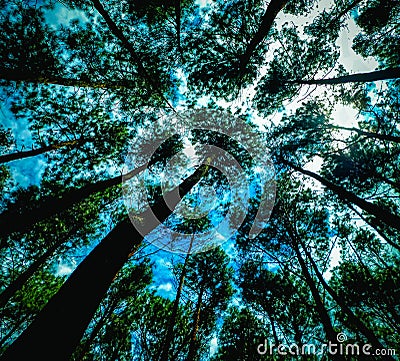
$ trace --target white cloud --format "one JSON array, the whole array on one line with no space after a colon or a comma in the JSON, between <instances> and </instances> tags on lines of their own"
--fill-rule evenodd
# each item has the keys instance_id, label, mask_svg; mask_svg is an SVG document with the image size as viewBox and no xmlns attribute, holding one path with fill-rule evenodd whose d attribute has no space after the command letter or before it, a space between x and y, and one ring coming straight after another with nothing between
<instances>
[{"instance_id":1,"label":"white cloud","mask_svg":"<svg viewBox=\"0 0 400 361\"><path fill-rule=\"evenodd\" d=\"M66 276L70 275L73 271L73 269L69 264L63 263L59 263L57 266L56 275L59 276Z\"/></svg>"},{"instance_id":2,"label":"white cloud","mask_svg":"<svg viewBox=\"0 0 400 361\"><path fill-rule=\"evenodd\" d=\"M172 289L172 285L169 281L168 283L159 285L157 289L157 291L161 291L170 292Z\"/></svg>"}]
</instances>

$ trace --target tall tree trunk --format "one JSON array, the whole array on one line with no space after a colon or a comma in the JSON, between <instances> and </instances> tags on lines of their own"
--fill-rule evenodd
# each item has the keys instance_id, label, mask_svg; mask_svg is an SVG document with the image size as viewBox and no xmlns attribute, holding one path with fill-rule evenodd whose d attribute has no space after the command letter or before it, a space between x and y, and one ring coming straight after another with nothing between
<instances>
[{"instance_id":1,"label":"tall tree trunk","mask_svg":"<svg viewBox=\"0 0 400 361\"><path fill-rule=\"evenodd\" d=\"M326 127L330 129L345 130L355 132L359 135L364 136L368 138L370 138L382 140L386 140L391 142L400 143L400 137L398 136L394 136L387 134L381 134L373 132L369 132L353 127L346 127L333 125L329 125Z\"/></svg>"},{"instance_id":2,"label":"tall tree trunk","mask_svg":"<svg viewBox=\"0 0 400 361\"><path fill-rule=\"evenodd\" d=\"M186 359L186 361L194 361L194 360L196 353L196 346L197 334L199 326L201 310L202 300L204 290L201 286L197 301L194 316L193 325L191 333L188 355Z\"/></svg>"},{"instance_id":3,"label":"tall tree trunk","mask_svg":"<svg viewBox=\"0 0 400 361\"><path fill-rule=\"evenodd\" d=\"M336 194L342 201L351 203L377 218L379 220L389 226L400 231L400 217L375 204L370 203L359 197L353 193L346 190L342 187L338 186L319 175L313 172L309 171L297 166L292 163L280 158L280 161L284 164L290 167L296 171L308 176L312 177L318 181L327 188Z\"/></svg>"},{"instance_id":4,"label":"tall tree trunk","mask_svg":"<svg viewBox=\"0 0 400 361\"><path fill-rule=\"evenodd\" d=\"M99 0L92 0L93 6L99 13L103 18L112 34L118 39L119 39L123 46L129 53L131 57L138 69L138 73L146 80L147 80L152 89L159 94L162 100L166 103L168 107L174 110L173 106L169 102L165 97L163 92L160 88L160 82L156 79L155 81L154 74L149 73L143 64L144 64L141 58L132 45L128 39L117 25L111 18Z\"/></svg>"},{"instance_id":5,"label":"tall tree trunk","mask_svg":"<svg viewBox=\"0 0 400 361\"><path fill-rule=\"evenodd\" d=\"M322 79L304 80L300 79L296 80L291 80L283 81L283 83L294 84L322 85L333 85L349 83L355 83L359 82L363 83L400 78L400 66L395 68L390 68L382 70L378 70L366 73L360 73L342 76L334 78Z\"/></svg>"},{"instance_id":6,"label":"tall tree trunk","mask_svg":"<svg viewBox=\"0 0 400 361\"><path fill-rule=\"evenodd\" d=\"M27 269L20 274L14 281L12 281L0 295L0 309L14 296L16 292L20 290L27 281L52 255L56 250L65 240L63 238L62 242L58 242L50 247L40 256L33 262L29 265Z\"/></svg>"},{"instance_id":7,"label":"tall tree trunk","mask_svg":"<svg viewBox=\"0 0 400 361\"><path fill-rule=\"evenodd\" d=\"M118 176L107 180L100 181L96 183L87 185L81 188L69 190L60 197L54 196L49 197L42 202L40 204L37 208L33 209L12 210L3 212L0 216L0 236L4 237L13 232L26 232L35 224L47 218L63 212L75 204L80 202L92 195L122 183L122 176ZM134 176L146 169L147 164L144 164L133 170L129 174L129 176Z\"/></svg>"},{"instance_id":8,"label":"tall tree trunk","mask_svg":"<svg viewBox=\"0 0 400 361\"><path fill-rule=\"evenodd\" d=\"M168 356L169 352L170 344L173 338L173 330L175 325L177 313L184 284L185 276L186 276L187 266L194 238L194 234L192 236L188 251L186 255L184 263L179 280L179 284L174 302L173 307L166 334L163 346L159 360L162 361L168 361Z\"/></svg>"},{"instance_id":9,"label":"tall tree trunk","mask_svg":"<svg viewBox=\"0 0 400 361\"><path fill-rule=\"evenodd\" d=\"M320 294L313 279L303 258L300 251L298 243L295 236L291 234L292 247L295 252L296 256L301 268L307 284L310 290L315 303L317 313L318 313L324 329L326 336L328 340L334 343L337 339L337 335L333 327L330 317L320 296ZM337 359L341 358L333 355Z\"/></svg>"},{"instance_id":10,"label":"tall tree trunk","mask_svg":"<svg viewBox=\"0 0 400 361\"><path fill-rule=\"evenodd\" d=\"M102 82L93 81L68 78L62 76L52 75L40 75L33 73L22 72L18 70L7 69L5 70L0 70L0 79L9 81L33 83L34 84L57 85L69 87L77 87L103 89L114 89L123 88L134 89L136 86L135 82L131 80L117 80Z\"/></svg>"},{"instance_id":11,"label":"tall tree trunk","mask_svg":"<svg viewBox=\"0 0 400 361\"><path fill-rule=\"evenodd\" d=\"M270 32L274 22L278 14L284 7L288 2L290 0L271 0L262 18L261 24L256 33L247 46L245 51L240 57L240 69L242 73L248 64L254 52L260 43L267 37Z\"/></svg>"},{"instance_id":12,"label":"tall tree trunk","mask_svg":"<svg viewBox=\"0 0 400 361\"><path fill-rule=\"evenodd\" d=\"M90 253L79 265L69 278L42 310L31 324L0 358L1 361L8 361L23 360L27 358L49 361L67 361L73 353L100 303L116 275L128 259L130 255L137 250L143 239L142 233L151 231L172 214L173 210L179 202L199 181L208 170L209 165L202 165L179 186L164 195L152 208L147 210L140 215L144 222L140 230L134 227L128 218L120 222ZM151 217L154 212L156 218Z\"/></svg>"},{"instance_id":13,"label":"tall tree trunk","mask_svg":"<svg viewBox=\"0 0 400 361\"><path fill-rule=\"evenodd\" d=\"M175 0L175 11L176 27L176 31L177 49L178 53L181 57L182 53L181 55L181 0Z\"/></svg>"},{"instance_id":14,"label":"tall tree trunk","mask_svg":"<svg viewBox=\"0 0 400 361\"><path fill-rule=\"evenodd\" d=\"M387 236L379 227L380 225L377 224L378 220L374 219L375 223L371 221L361 213L354 208L354 207L350 205L349 207L367 224L376 231L378 235L384 239L387 243L399 251L400 251L400 245L396 243Z\"/></svg>"},{"instance_id":15,"label":"tall tree trunk","mask_svg":"<svg viewBox=\"0 0 400 361\"><path fill-rule=\"evenodd\" d=\"M338 305L347 316L350 322L364 335L374 348L380 349L384 349L385 347L379 340L375 334L361 321L343 301L338 295L327 283L322 275L311 254L302 243L302 247L306 255L310 262L316 276L323 287ZM387 359L390 360L394 360L392 357L388 356Z\"/></svg>"},{"instance_id":16,"label":"tall tree trunk","mask_svg":"<svg viewBox=\"0 0 400 361\"><path fill-rule=\"evenodd\" d=\"M94 326L89 336L84 343L84 344L79 347L79 353L78 355L74 354L77 360L83 360L83 359L90 349L91 346L94 340L106 322L107 319L114 310L117 304L117 302L112 302L107 308L99 320Z\"/></svg>"},{"instance_id":17,"label":"tall tree trunk","mask_svg":"<svg viewBox=\"0 0 400 361\"><path fill-rule=\"evenodd\" d=\"M0 155L0 165L14 160L19 160L42 154L65 147L76 148L84 143L86 141L78 140L74 140L70 141L61 142L57 144L50 145L39 148L34 149L27 151L16 152L10 154Z\"/></svg>"}]
</instances>

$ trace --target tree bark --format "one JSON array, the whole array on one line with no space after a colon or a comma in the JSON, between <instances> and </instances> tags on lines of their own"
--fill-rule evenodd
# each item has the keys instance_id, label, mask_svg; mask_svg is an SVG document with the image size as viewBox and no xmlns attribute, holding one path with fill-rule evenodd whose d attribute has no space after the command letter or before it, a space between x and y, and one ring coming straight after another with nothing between
<instances>
[{"instance_id":1,"label":"tree bark","mask_svg":"<svg viewBox=\"0 0 400 361\"><path fill-rule=\"evenodd\" d=\"M196 352L196 344L197 334L199 326L201 310L202 301L203 293L204 291L202 287L200 289L200 293L199 293L196 305L196 309L194 315L193 325L191 334L189 347L188 354L186 361L194 361L195 356Z\"/></svg>"},{"instance_id":2,"label":"tree bark","mask_svg":"<svg viewBox=\"0 0 400 361\"><path fill-rule=\"evenodd\" d=\"M23 72L16 70L8 69L6 70L0 70L0 79L7 80L7 81L24 82L36 84L58 85L62 86L71 87L96 88L94 89L113 89L124 88L133 89L136 87L134 82L130 80L116 80L104 82L99 82L87 80L76 79L53 75L38 75L33 73L29 73Z\"/></svg>"},{"instance_id":3,"label":"tree bark","mask_svg":"<svg viewBox=\"0 0 400 361\"><path fill-rule=\"evenodd\" d=\"M381 134L373 132L369 132L353 127L347 127L331 125L328 125L327 128L332 129L342 130L351 131L356 133L361 136L366 136L364 137L388 141L396 143L400 143L400 137L398 136L394 136L387 134Z\"/></svg>"},{"instance_id":4,"label":"tree bark","mask_svg":"<svg viewBox=\"0 0 400 361\"><path fill-rule=\"evenodd\" d=\"M181 0L175 0L175 8L176 28L176 35L178 55L179 53L181 57L182 56L181 51Z\"/></svg>"},{"instance_id":5,"label":"tree bark","mask_svg":"<svg viewBox=\"0 0 400 361\"><path fill-rule=\"evenodd\" d=\"M103 191L111 187L118 185L122 183L122 176L118 176L107 180L100 181L96 183L87 185L81 188L69 190L60 197L52 196L44 200L37 208L33 209L11 210L3 212L0 216L0 236L4 237L14 232L26 232L35 224L47 218L63 212L73 205L96 193ZM146 169L147 164L144 164L133 170L129 174L129 176L134 176Z\"/></svg>"},{"instance_id":6,"label":"tree bark","mask_svg":"<svg viewBox=\"0 0 400 361\"><path fill-rule=\"evenodd\" d=\"M4 155L0 155L0 165L14 160L18 160L27 158L35 156L42 154L65 147L76 148L85 142L81 140L75 140L69 141L61 142L57 144L50 145L39 148L34 149L27 151L22 151Z\"/></svg>"},{"instance_id":7,"label":"tree bark","mask_svg":"<svg viewBox=\"0 0 400 361\"><path fill-rule=\"evenodd\" d=\"M335 16L335 17L328 22L326 26L327 28L331 26L331 24L335 23L337 21L346 14L353 9L363 1L364 0L355 0L351 3L336 15Z\"/></svg>"},{"instance_id":8,"label":"tree bark","mask_svg":"<svg viewBox=\"0 0 400 361\"><path fill-rule=\"evenodd\" d=\"M116 275L128 259L139 247L143 239L141 232L145 231L149 232L171 215L173 210L180 201L178 196L183 197L194 187L208 170L209 165L202 165L178 187L167 193L156 203L154 207L143 212L140 216L143 220L143 226L139 229L134 228L128 217L122 221L107 235L79 265L52 299L47 304L32 323L21 335L5 352L0 358L1 361L8 361L23 360L27 358L49 361L67 361L73 353L100 303ZM152 212L156 215L156 220L151 216Z\"/></svg>"},{"instance_id":9,"label":"tree bark","mask_svg":"<svg viewBox=\"0 0 400 361\"><path fill-rule=\"evenodd\" d=\"M143 78L147 80L152 89L159 94L161 98L167 105L169 107L174 110L173 106L169 102L165 97L163 92L159 87L159 82L154 80L154 75L149 74L147 70L143 64L144 64L138 53L135 50L128 39L118 27L114 21L111 18L100 2L99 0L92 0L93 6L99 13L103 18L112 34L118 39L119 39L125 49L130 53L131 57L135 64L138 68L138 72Z\"/></svg>"},{"instance_id":10,"label":"tree bark","mask_svg":"<svg viewBox=\"0 0 400 361\"><path fill-rule=\"evenodd\" d=\"M271 0L262 18L261 24L256 33L247 46L245 51L240 57L240 69L242 73L248 64L254 52L258 46L268 35L278 14L284 7L288 2L290 0Z\"/></svg>"},{"instance_id":11,"label":"tree bark","mask_svg":"<svg viewBox=\"0 0 400 361\"><path fill-rule=\"evenodd\" d=\"M400 231L400 217L380 207L375 204L368 202L354 194L346 190L342 187L338 186L327 180L321 176L315 173L301 168L281 158L280 157L280 161L284 164L290 167L296 171L311 177L315 179L338 196L342 201L351 203L377 218L379 220L389 226Z\"/></svg>"},{"instance_id":12,"label":"tree bark","mask_svg":"<svg viewBox=\"0 0 400 361\"><path fill-rule=\"evenodd\" d=\"M342 76L334 78L322 79L304 80L300 79L294 80L283 80L282 83L295 84L322 85L333 85L351 83L364 83L378 81L383 80L387 80L400 78L400 66L395 68L391 68L364 73L360 73Z\"/></svg>"}]
</instances>

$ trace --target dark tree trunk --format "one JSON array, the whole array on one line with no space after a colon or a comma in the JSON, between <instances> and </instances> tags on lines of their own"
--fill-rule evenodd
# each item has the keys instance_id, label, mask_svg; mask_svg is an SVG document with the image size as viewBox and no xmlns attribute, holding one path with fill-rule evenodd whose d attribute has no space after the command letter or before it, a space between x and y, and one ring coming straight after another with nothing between
<instances>
[{"instance_id":1,"label":"dark tree trunk","mask_svg":"<svg viewBox=\"0 0 400 361\"><path fill-rule=\"evenodd\" d=\"M357 211L354 207L350 207L362 220L376 231L378 235L384 239L388 244L400 251L400 245L396 243L387 236L380 228L382 226L381 224L377 224L377 220L375 218L374 220L375 222L369 220L361 213Z\"/></svg>"},{"instance_id":2,"label":"dark tree trunk","mask_svg":"<svg viewBox=\"0 0 400 361\"><path fill-rule=\"evenodd\" d=\"M110 304L104 312L104 313L99 320L94 326L88 337L84 343L79 348L79 354L74 354L74 356L78 360L82 360L89 351L92 344L94 340L99 333L102 328L105 324L107 319L114 310L117 304L117 302L115 302Z\"/></svg>"},{"instance_id":3,"label":"dark tree trunk","mask_svg":"<svg viewBox=\"0 0 400 361\"><path fill-rule=\"evenodd\" d=\"M175 13L176 23L177 49L178 53L181 57L181 0L175 0Z\"/></svg>"},{"instance_id":4,"label":"dark tree trunk","mask_svg":"<svg viewBox=\"0 0 400 361\"><path fill-rule=\"evenodd\" d=\"M372 215L382 222L391 227L400 231L400 217L377 205L372 203L368 202L354 194L346 190L342 187L336 185L317 174L310 171L304 169L282 159L279 159L282 163L290 167L296 171L313 178L317 180L327 188L333 192L343 201L348 202L355 205L368 213Z\"/></svg>"},{"instance_id":5,"label":"dark tree trunk","mask_svg":"<svg viewBox=\"0 0 400 361\"><path fill-rule=\"evenodd\" d=\"M327 339L333 343L338 339L336 339L337 335L332 324L331 319L321 299L320 294L313 279L303 258L300 251L297 241L293 235L291 235L292 247L296 254L296 256L301 268L307 284L310 290L315 303L316 309L322 323ZM331 355L339 359L341 359L333 355Z\"/></svg>"},{"instance_id":6,"label":"dark tree trunk","mask_svg":"<svg viewBox=\"0 0 400 361\"><path fill-rule=\"evenodd\" d=\"M314 271L316 276L323 287L338 305L347 316L349 320L368 340L374 348L380 349L384 349L385 347L379 340L375 334L361 321L343 301L338 295L327 283L321 273L312 256L308 250L302 245L307 257L309 260ZM387 356L387 360L395 360L391 357Z\"/></svg>"},{"instance_id":7,"label":"dark tree trunk","mask_svg":"<svg viewBox=\"0 0 400 361\"><path fill-rule=\"evenodd\" d=\"M267 37L270 32L274 22L278 14L284 7L288 2L290 0L271 0L262 18L262 21L256 33L247 46L245 51L240 57L240 70L243 72L248 64L254 52L259 44Z\"/></svg>"},{"instance_id":8,"label":"dark tree trunk","mask_svg":"<svg viewBox=\"0 0 400 361\"><path fill-rule=\"evenodd\" d=\"M52 246L27 267L28 268L19 275L13 282L9 284L6 288L0 295L0 309L14 296L16 292L20 290L27 281L52 255L56 250L64 241L62 242L56 243Z\"/></svg>"},{"instance_id":9,"label":"dark tree trunk","mask_svg":"<svg viewBox=\"0 0 400 361\"><path fill-rule=\"evenodd\" d=\"M189 346L188 355L186 359L186 361L194 361L194 360L196 353L196 348L197 334L199 326L201 310L202 301L203 293L204 292L203 288L200 288L200 290L197 301L195 310L193 323Z\"/></svg>"},{"instance_id":10,"label":"dark tree trunk","mask_svg":"<svg viewBox=\"0 0 400 361\"><path fill-rule=\"evenodd\" d=\"M122 183L122 176L118 176L107 180L100 181L96 183L87 185L81 188L69 190L60 197L53 196L46 199L35 209L12 210L3 212L0 216L0 236L4 237L13 232L25 232L30 229L33 225L45 219L60 213L66 210L75 204L85 199L94 194L105 190L109 188ZM129 175L133 177L147 168L147 163L131 171Z\"/></svg>"},{"instance_id":11,"label":"dark tree trunk","mask_svg":"<svg viewBox=\"0 0 400 361\"><path fill-rule=\"evenodd\" d=\"M74 140L72 141L67 141L56 144L51 145L27 151L16 152L11 154L0 155L0 164L6 163L14 160L18 160L27 158L35 156L42 154L65 147L76 148L85 142L81 140Z\"/></svg>"},{"instance_id":12,"label":"dark tree trunk","mask_svg":"<svg viewBox=\"0 0 400 361\"><path fill-rule=\"evenodd\" d=\"M161 98L167 105L169 107L174 110L173 106L169 102L165 97L163 92L160 88L160 81L147 71L141 58L134 48L131 44L129 40L117 25L111 18L99 0L92 0L93 6L99 13L103 18L112 34L118 39L119 39L123 46L129 53L133 61L138 69L138 73L148 82L152 89L159 94Z\"/></svg>"},{"instance_id":13,"label":"dark tree trunk","mask_svg":"<svg viewBox=\"0 0 400 361\"><path fill-rule=\"evenodd\" d=\"M371 138L375 139L384 140L396 143L400 143L400 137L398 136L394 136L387 134L381 134L373 132L369 132L353 127L345 127L341 126L329 125L328 128L333 129L345 130L350 131L356 132L358 135L368 137L366 138Z\"/></svg>"},{"instance_id":14,"label":"dark tree trunk","mask_svg":"<svg viewBox=\"0 0 400 361\"><path fill-rule=\"evenodd\" d=\"M351 3L331 19L326 25L327 29L329 27L336 22L342 17L352 10L353 9L364 0L355 0Z\"/></svg>"},{"instance_id":15,"label":"dark tree trunk","mask_svg":"<svg viewBox=\"0 0 400 361\"><path fill-rule=\"evenodd\" d=\"M92 81L69 78L64 77L55 75L40 75L32 73L22 72L18 70L6 69L8 70L0 70L0 79L10 81L20 82L24 82L36 84L55 85L70 87L77 87L103 89L133 88L137 86L133 81L129 80L124 80L101 82Z\"/></svg>"},{"instance_id":16,"label":"dark tree trunk","mask_svg":"<svg viewBox=\"0 0 400 361\"><path fill-rule=\"evenodd\" d=\"M349 83L357 83L359 82L364 83L378 81L383 80L396 79L400 77L400 67L392 68L381 70L374 71L366 73L360 73L342 76L334 78L323 79L307 80L300 80L302 79L295 80L283 81L283 83L296 84L322 85L333 85Z\"/></svg>"},{"instance_id":17,"label":"dark tree trunk","mask_svg":"<svg viewBox=\"0 0 400 361\"><path fill-rule=\"evenodd\" d=\"M47 304L28 328L21 335L5 352L0 358L1 361L11 361L29 359L52 361L67 361L73 353L106 292L117 274L128 259L139 247L143 239L141 232L145 231L149 232L171 215L174 209L184 195L188 193L207 171L209 166L203 165L177 187L169 192L152 207L139 216L144 220L142 228L139 230L134 227L128 218L122 221L107 235L79 265L53 298ZM156 220L151 217L152 212L156 215Z\"/></svg>"}]
</instances>

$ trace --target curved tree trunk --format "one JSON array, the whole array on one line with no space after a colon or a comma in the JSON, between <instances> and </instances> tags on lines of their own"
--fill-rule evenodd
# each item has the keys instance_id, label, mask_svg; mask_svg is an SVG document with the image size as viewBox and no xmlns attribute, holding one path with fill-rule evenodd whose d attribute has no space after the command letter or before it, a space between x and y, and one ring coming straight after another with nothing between
<instances>
[{"instance_id":1,"label":"curved tree trunk","mask_svg":"<svg viewBox=\"0 0 400 361\"><path fill-rule=\"evenodd\" d=\"M5 352L0 358L1 361L8 361L23 360L28 357L33 360L58 361L67 361L73 353L100 303L116 275L126 262L131 254L137 250L143 240L142 231L149 232L171 215L174 209L180 200L177 194L183 198L198 182L208 170L209 165L203 165L177 187L163 196L152 209L145 210L140 216L144 221L141 229L135 229L128 218L122 221L107 235L79 265L69 278L38 315L32 323L22 334ZM157 220L151 217L152 213L156 215Z\"/></svg>"}]
</instances>

